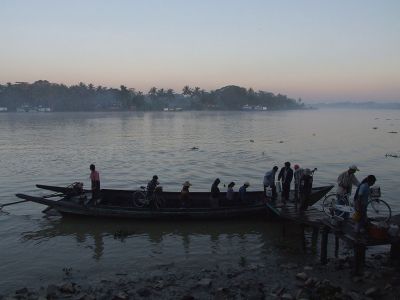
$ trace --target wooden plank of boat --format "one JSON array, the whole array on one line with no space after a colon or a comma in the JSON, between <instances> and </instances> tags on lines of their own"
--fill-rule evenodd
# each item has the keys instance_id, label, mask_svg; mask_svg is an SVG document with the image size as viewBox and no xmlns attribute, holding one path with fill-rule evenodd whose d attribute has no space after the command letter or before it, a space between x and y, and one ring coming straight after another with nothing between
<instances>
[{"instance_id":1,"label":"wooden plank of boat","mask_svg":"<svg viewBox=\"0 0 400 300\"><path fill-rule=\"evenodd\" d=\"M312 188L312 193L309 199L308 205L311 206L321 199L325 195L333 188L333 184L328 186L316 187ZM128 190L106 189L102 189L101 192L105 197L132 197L132 195L135 190ZM37 187L43 189L66 194L71 191L71 188L45 185L38 184ZM190 192L191 198L203 200L208 201L210 194L209 192ZM263 199L264 195L263 191L250 191L247 193L250 199L255 199L259 201ZM173 198L178 199L180 192L170 192L164 191L162 195L164 198L169 199ZM225 197L225 193L221 193L221 197L224 198ZM87 193L91 190L83 190Z\"/></svg>"},{"instance_id":2,"label":"wooden plank of boat","mask_svg":"<svg viewBox=\"0 0 400 300\"><path fill-rule=\"evenodd\" d=\"M42 189L51 191L61 193L66 194L72 190L72 188L70 187L65 187L55 186L45 185L37 184L36 187ZM87 189L83 190L86 192L90 192L90 190L85 190Z\"/></svg>"}]
</instances>

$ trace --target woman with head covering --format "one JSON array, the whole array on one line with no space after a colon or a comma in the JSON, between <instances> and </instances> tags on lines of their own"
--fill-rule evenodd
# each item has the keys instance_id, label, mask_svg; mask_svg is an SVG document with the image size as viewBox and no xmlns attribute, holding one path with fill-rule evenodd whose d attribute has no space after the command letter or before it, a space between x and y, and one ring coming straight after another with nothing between
<instances>
[{"instance_id":1,"label":"woman with head covering","mask_svg":"<svg viewBox=\"0 0 400 300\"><path fill-rule=\"evenodd\" d=\"M246 181L239 189L239 198L241 203L245 203L247 201L246 192L247 194L247 189L250 185L248 181Z\"/></svg>"},{"instance_id":2,"label":"woman with head covering","mask_svg":"<svg viewBox=\"0 0 400 300\"><path fill-rule=\"evenodd\" d=\"M228 186L226 194L226 199L230 202L232 202L234 199L234 192L233 187L235 186L235 182L230 182L228 185Z\"/></svg>"}]
</instances>

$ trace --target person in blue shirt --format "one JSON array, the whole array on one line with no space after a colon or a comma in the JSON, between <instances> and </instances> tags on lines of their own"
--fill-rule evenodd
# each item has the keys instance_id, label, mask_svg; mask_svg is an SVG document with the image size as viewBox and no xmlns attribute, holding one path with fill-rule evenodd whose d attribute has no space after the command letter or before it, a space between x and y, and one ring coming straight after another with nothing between
<instances>
[{"instance_id":1,"label":"person in blue shirt","mask_svg":"<svg viewBox=\"0 0 400 300\"><path fill-rule=\"evenodd\" d=\"M356 233L361 233L365 232L365 228L367 224L368 219L367 218L367 206L369 198L370 192L370 187L375 184L377 178L373 175L368 175L360 184L357 189L354 198L354 203L355 211L359 214L359 218L356 221L356 225L355 229Z\"/></svg>"},{"instance_id":2,"label":"person in blue shirt","mask_svg":"<svg viewBox=\"0 0 400 300\"><path fill-rule=\"evenodd\" d=\"M239 189L239 198L241 203L245 203L246 201L246 197L247 199L246 195L247 189L250 185L249 182L246 181Z\"/></svg>"}]
</instances>

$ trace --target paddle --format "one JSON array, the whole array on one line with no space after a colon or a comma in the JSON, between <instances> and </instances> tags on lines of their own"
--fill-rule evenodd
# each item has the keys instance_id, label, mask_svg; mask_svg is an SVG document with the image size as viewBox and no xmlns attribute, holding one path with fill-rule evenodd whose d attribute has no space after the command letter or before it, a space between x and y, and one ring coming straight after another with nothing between
<instances>
[{"instance_id":1,"label":"paddle","mask_svg":"<svg viewBox=\"0 0 400 300\"><path fill-rule=\"evenodd\" d=\"M0 211L3 207L7 206L20 203L27 202L30 200L20 200L22 201L18 201L4 204L0 205Z\"/></svg>"},{"instance_id":2,"label":"paddle","mask_svg":"<svg viewBox=\"0 0 400 300\"><path fill-rule=\"evenodd\" d=\"M3 207L12 205L26 202L27 202L31 200L19 200L21 201L17 201L4 204L0 205L0 209L1 211ZM43 198L45 198L58 197L63 195L65 194L59 193L53 193L55 194L46 195L48 196L43 196ZM17 195L18 197L18 194Z\"/></svg>"}]
</instances>

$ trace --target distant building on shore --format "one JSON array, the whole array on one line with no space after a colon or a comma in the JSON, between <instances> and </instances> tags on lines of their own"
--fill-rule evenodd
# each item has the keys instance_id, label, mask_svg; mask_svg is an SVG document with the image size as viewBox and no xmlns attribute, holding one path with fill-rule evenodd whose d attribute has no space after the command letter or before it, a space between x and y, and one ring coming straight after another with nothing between
<instances>
[{"instance_id":1,"label":"distant building on shore","mask_svg":"<svg viewBox=\"0 0 400 300\"><path fill-rule=\"evenodd\" d=\"M265 106L258 105L254 106L251 106L247 104L245 105L243 105L241 109L245 111L267 111L267 107Z\"/></svg>"},{"instance_id":2,"label":"distant building on shore","mask_svg":"<svg viewBox=\"0 0 400 300\"><path fill-rule=\"evenodd\" d=\"M52 112L52 109L49 107L45 107L41 105L37 106L33 106L27 105L26 104L19 107L17 107L16 111L19 112Z\"/></svg>"}]
</instances>

